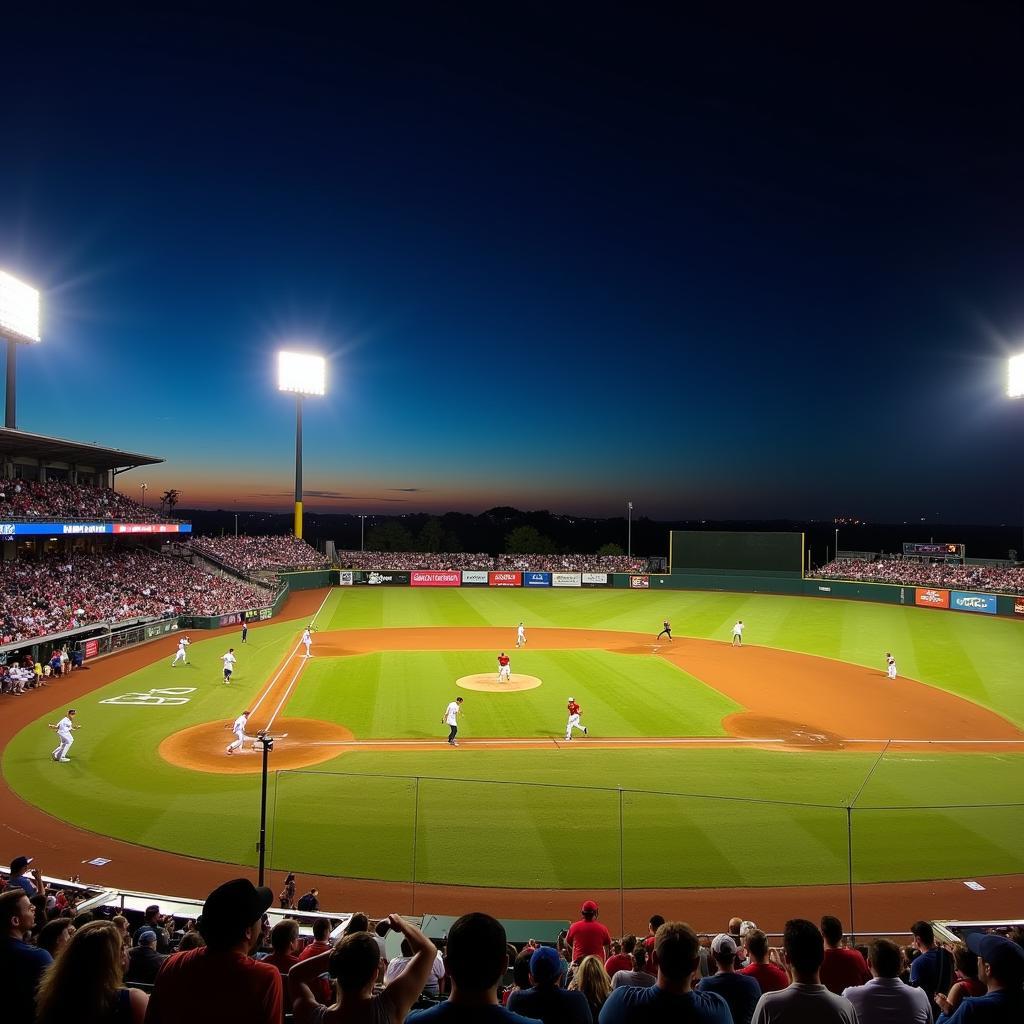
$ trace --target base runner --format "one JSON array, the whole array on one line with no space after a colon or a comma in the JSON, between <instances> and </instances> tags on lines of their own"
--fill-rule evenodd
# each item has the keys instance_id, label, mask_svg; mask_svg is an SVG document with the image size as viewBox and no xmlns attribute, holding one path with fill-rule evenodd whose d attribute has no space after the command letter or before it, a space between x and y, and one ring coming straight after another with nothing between
<instances>
[{"instance_id":1,"label":"base runner","mask_svg":"<svg viewBox=\"0 0 1024 1024\"><path fill-rule=\"evenodd\" d=\"M573 697L569 697L567 705L568 717L566 728L565 741L572 740L572 729L580 730L584 735L588 735L588 729L580 724L581 711L580 707L575 701Z\"/></svg>"},{"instance_id":2,"label":"base runner","mask_svg":"<svg viewBox=\"0 0 1024 1024\"><path fill-rule=\"evenodd\" d=\"M232 726L232 731L236 739L226 748L226 755L232 755L234 751L242 748L246 739L250 739L253 737L247 737L245 733L246 722L250 714L250 711L246 711L237 717Z\"/></svg>"}]
</instances>

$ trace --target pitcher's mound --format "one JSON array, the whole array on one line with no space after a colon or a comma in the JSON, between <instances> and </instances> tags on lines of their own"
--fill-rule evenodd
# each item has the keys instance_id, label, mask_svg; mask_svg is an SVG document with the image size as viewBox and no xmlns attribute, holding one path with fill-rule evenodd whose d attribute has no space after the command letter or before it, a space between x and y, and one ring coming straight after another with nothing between
<instances>
[{"instance_id":1,"label":"pitcher's mound","mask_svg":"<svg viewBox=\"0 0 1024 1024\"><path fill-rule=\"evenodd\" d=\"M455 681L457 686L470 690L501 693L527 690L542 686L542 680L534 676L516 673L512 673L509 682L498 683L496 677L496 673L482 673L461 677Z\"/></svg>"}]
</instances>

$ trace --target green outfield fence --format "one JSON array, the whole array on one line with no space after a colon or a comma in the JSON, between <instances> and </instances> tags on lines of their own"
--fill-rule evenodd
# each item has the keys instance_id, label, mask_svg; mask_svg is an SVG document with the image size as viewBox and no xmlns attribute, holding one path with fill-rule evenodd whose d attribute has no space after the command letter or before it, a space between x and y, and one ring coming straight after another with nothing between
<instances>
[{"instance_id":1,"label":"green outfield fence","mask_svg":"<svg viewBox=\"0 0 1024 1024\"><path fill-rule=\"evenodd\" d=\"M610 788L423 776L375 775L309 770L276 772L272 780L267 863L274 872L301 870L322 875L389 881L407 890L415 909L417 888L433 884L527 889L559 893L568 888L618 893L621 906L630 890L822 885L841 885L847 889L851 933L856 929L857 884L984 876L1024 872L1024 801L977 803L928 791L927 753L890 742L872 763L859 791L835 803L769 800L743 793L659 791L654 788ZM1005 758L997 751L971 755L972 788L983 792L1006 773ZM908 772L921 775L921 801L910 806L885 796L904 791L899 784ZM992 786L996 795L1008 792L1005 783Z\"/></svg>"}]
</instances>

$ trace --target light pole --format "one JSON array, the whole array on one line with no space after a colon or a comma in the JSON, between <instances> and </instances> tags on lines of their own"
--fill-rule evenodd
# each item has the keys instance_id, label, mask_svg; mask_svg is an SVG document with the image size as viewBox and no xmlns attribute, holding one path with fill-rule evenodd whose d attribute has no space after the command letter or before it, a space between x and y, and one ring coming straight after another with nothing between
<instances>
[{"instance_id":1,"label":"light pole","mask_svg":"<svg viewBox=\"0 0 1024 1024\"><path fill-rule=\"evenodd\" d=\"M361 522L360 537L360 550L362 553L365 549L364 544L364 533L365 521L366 515L360 514L359 517Z\"/></svg>"},{"instance_id":2,"label":"light pole","mask_svg":"<svg viewBox=\"0 0 1024 1024\"><path fill-rule=\"evenodd\" d=\"M35 289L5 272L0 270L0 337L7 339L5 428L16 429L16 373L17 345L22 344L31 344L40 342L39 323L39 292Z\"/></svg>"},{"instance_id":3,"label":"light pole","mask_svg":"<svg viewBox=\"0 0 1024 1024\"><path fill-rule=\"evenodd\" d=\"M268 764L269 754L273 750L274 738L263 733L259 733L256 738L262 747L261 807L259 840L257 846L259 856L258 865L258 885L263 886L265 875L266 825L267 792L268 776Z\"/></svg>"},{"instance_id":4,"label":"light pole","mask_svg":"<svg viewBox=\"0 0 1024 1024\"><path fill-rule=\"evenodd\" d=\"M835 528L835 543L834 556L837 561L838 559L838 534L839 530L837 525Z\"/></svg>"},{"instance_id":5,"label":"light pole","mask_svg":"<svg viewBox=\"0 0 1024 1024\"><path fill-rule=\"evenodd\" d=\"M238 512L234 513L235 531L234 530L236 540L238 536Z\"/></svg>"},{"instance_id":6,"label":"light pole","mask_svg":"<svg viewBox=\"0 0 1024 1024\"><path fill-rule=\"evenodd\" d=\"M323 396L325 392L325 358L319 355L282 351L278 353L278 391L294 393L296 397L296 438L294 536L301 539L303 522L302 479L302 400L305 395Z\"/></svg>"},{"instance_id":7,"label":"light pole","mask_svg":"<svg viewBox=\"0 0 1024 1024\"><path fill-rule=\"evenodd\" d=\"M142 504L145 508L146 504L146 492L149 486L145 483L141 483L142 499Z\"/></svg>"},{"instance_id":8,"label":"light pole","mask_svg":"<svg viewBox=\"0 0 1024 1024\"><path fill-rule=\"evenodd\" d=\"M633 509L633 505L632 501L627 501L627 508L628 523L627 528L627 557L631 557L631 518Z\"/></svg>"},{"instance_id":9,"label":"light pole","mask_svg":"<svg viewBox=\"0 0 1024 1024\"><path fill-rule=\"evenodd\" d=\"M1024 352L1011 357L1008 361L1007 396L1012 399L1024 400ZM1022 540L1024 540L1024 495L1019 494L1021 501L1022 529ZM1023 485L1018 484L1019 488Z\"/></svg>"}]
</instances>

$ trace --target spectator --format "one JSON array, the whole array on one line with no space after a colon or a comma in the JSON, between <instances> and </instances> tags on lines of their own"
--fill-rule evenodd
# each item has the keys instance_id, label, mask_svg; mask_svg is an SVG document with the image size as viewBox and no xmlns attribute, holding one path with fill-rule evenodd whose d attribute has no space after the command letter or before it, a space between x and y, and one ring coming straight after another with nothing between
<instances>
[{"instance_id":1,"label":"spectator","mask_svg":"<svg viewBox=\"0 0 1024 1024\"><path fill-rule=\"evenodd\" d=\"M325 918L318 918L312 924L313 940L299 954L300 961L325 952L330 952L333 947L329 940L331 929L331 922Z\"/></svg>"},{"instance_id":2,"label":"spectator","mask_svg":"<svg viewBox=\"0 0 1024 1024\"><path fill-rule=\"evenodd\" d=\"M935 1002L943 1012L950 1014L958 1007L963 998L984 995L987 987L978 979L978 956L962 942L956 944L953 949L955 969L955 981L944 1000L940 991L935 994Z\"/></svg>"},{"instance_id":3,"label":"spectator","mask_svg":"<svg viewBox=\"0 0 1024 1024\"><path fill-rule=\"evenodd\" d=\"M597 1020L601 1009L611 993L610 979L599 957L589 956L582 961L576 974L570 989L580 991L586 998L593 1020Z\"/></svg>"},{"instance_id":4,"label":"spectator","mask_svg":"<svg viewBox=\"0 0 1024 1024\"><path fill-rule=\"evenodd\" d=\"M931 1024L933 1017L931 1007L924 991L906 985L899 977L902 955L898 945L886 939L877 939L870 948L869 963L872 979L865 984L846 988L841 994L854 1005L860 1024Z\"/></svg>"},{"instance_id":5,"label":"spectator","mask_svg":"<svg viewBox=\"0 0 1024 1024\"><path fill-rule=\"evenodd\" d=\"M149 930L154 932L156 939L156 951L166 955L170 950L170 936L165 924L165 919L161 916L159 905L154 904L147 907L144 913L144 920L142 925L136 929L134 936L134 942L136 946L140 945L140 939L143 932Z\"/></svg>"},{"instance_id":6,"label":"spectator","mask_svg":"<svg viewBox=\"0 0 1024 1024\"><path fill-rule=\"evenodd\" d=\"M330 565L328 559L305 541L292 535L252 536L193 537L191 546L196 552L239 572L277 572L328 569Z\"/></svg>"},{"instance_id":7,"label":"spectator","mask_svg":"<svg viewBox=\"0 0 1024 1024\"><path fill-rule=\"evenodd\" d=\"M585 995L578 991L568 991L560 987L561 973L561 959L554 948L542 945L534 951L530 959L530 988L517 992L509 998L508 1009L512 1012L550 1024L591 1024L593 1018Z\"/></svg>"},{"instance_id":8,"label":"spectator","mask_svg":"<svg viewBox=\"0 0 1024 1024\"><path fill-rule=\"evenodd\" d=\"M1024 1017L1024 949L1015 942L994 934L972 933L967 940L967 945L979 958L979 979L985 983L988 992L982 996L964 998L958 1008L948 1015L943 1011L935 1024L965 1024L984 1021L994 1024L1018 1024Z\"/></svg>"},{"instance_id":9,"label":"spectator","mask_svg":"<svg viewBox=\"0 0 1024 1024\"><path fill-rule=\"evenodd\" d=\"M199 922L199 929L206 943L203 947L174 954L165 962L156 980L146 1020L148 1024L222 1024L226 1021L243 1021L247 1024L280 1024L282 1017L282 979L277 967L249 958L261 932L263 915L273 901L273 892L265 887L257 888L248 880L240 878L224 883L208 895Z\"/></svg>"},{"instance_id":10,"label":"spectator","mask_svg":"<svg viewBox=\"0 0 1024 1024\"><path fill-rule=\"evenodd\" d=\"M529 990L531 986L530 975L530 960L537 947L528 946L518 953L513 963L512 971L513 983L502 993L501 1004L506 1007L509 999L515 992ZM559 960L564 963L560 955Z\"/></svg>"},{"instance_id":11,"label":"spectator","mask_svg":"<svg viewBox=\"0 0 1024 1024\"><path fill-rule=\"evenodd\" d=\"M367 932L369 929L369 923L367 915L361 912L358 912L351 915L343 930L343 937L360 932Z\"/></svg>"},{"instance_id":12,"label":"spectator","mask_svg":"<svg viewBox=\"0 0 1024 1024\"><path fill-rule=\"evenodd\" d=\"M508 967L507 941L505 931L500 922L486 914L472 913L461 917L452 925L447 938L447 970L451 983L451 994L448 1000L428 1009L413 1012L408 1019L408 1024L434 1024L438 1022L457 1022L461 1024L537 1024L532 1021L500 1006L497 994L498 986Z\"/></svg>"},{"instance_id":13,"label":"spectator","mask_svg":"<svg viewBox=\"0 0 1024 1024\"><path fill-rule=\"evenodd\" d=\"M281 909L295 909L296 877L294 873L289 873L286 878L283 888L278 898Z\"/></svg>"},{"instance_id":14,"label":"spectator","mask_svg":"<svg viewBox=\"0 0 1024 1024\"><path fill-rule=\"evenodd\" d=\"M621 1024L625 1022L708 1022L712 1024L733 1024L728 1005L717 993L696 991L692 987L692 980L699 963L699 943L696 935L688 924L672 922L662 924L657 931L654 944L658 965L657 984L648 988L616 987L600 1013L600 1024Z\"/></svg>"},{"instance_id":15,"label":"spectator","mask_svg":"<svg viewBox=\"0 0 1024 1024\"><path fill-rule=\"evenodd\" d=\"M314 887L307 893L299 899L297 906L297 910L304 912L319 912L319 906L318 889Z\"/></svg>"},{"instance_id":16,"label":"spectator","mask_svg":"<svg viewBox=\"0 0 1024 1024\"><path fill-rule=\"evenodd\" d=\"M623 937L619 953L613 950L612 954L605 962L605 970L610 979L619 971L632 971L634 964L632 955L637 943L636 936L631 934Z\"/></svg>"},{"instance_id":17,"label":"spectator","mask_svg":"<svg viewBox=\"0 0 1024 1024\"><path fill-rule=\"evenodd\" d=\"M8 885L19 887L31 898L44 893L45 887L42 878L40 869L36 868L32 870L32 878L27 877L26 873L29 865L33 862L33 858L22 856L13 859L10 864L10 875Z\"/></svg>"},{"instance_id":18,"label":"spectator","mask_svg":"<svg viewBox=\"0 0 1024 1024\"><path fill-rule=\"evenodd\" d=\"M949 951L940 947L935 943L934 930L930 922L919 920L912 924L913 944L919 955L912 961L910 975L910 984L924 990L931 1004L937 992L947 993L952 985L954 964L953 958Z\"/></svg>"},{"instance_id":19,"label":"spectator","mask_svg":"<svg viewBox=\"0 0 1024 1024\"><path fill-rule=\"evenodd\" d=\"M199 948L206 944L201 934L197 931L191 931L185 933L178 944L177 951L182 952Z\"/></svg>"},{"instance_id":20,"label":"spectator","mask_svg":"<svg viewBox=\"0 0 1024 1024\"><path fill-rule=\"evenodd\" d=\"M144 928L138 933L137 946L129 950L128 957L128 968L125 977L125 981L151 985L155 980L160 968L168 956L157 952L157 934L150 928Z\"/></svg>"},{"instance_id":21,"label":"spectator","mask_svg":"<svg viewBox=\"0 0 1024 1024\"><path fill-rule=\"evenodd\" d=\"M265 963L273 964L283 976L287 976L290 970L299 960L297 953L299 938L299 926L297 921L290 919L286 919L276 923L272 928L270 938L272 953L264 959Z\"/></svg>"},{"instance_id":22,"label":"spectator","mask_svg":"<svg viewBox=\"0 0 1024 1024\"><path fill-rule=\"evenodd\" d=\"M737 973L736 968L738 949L735 938L729 934L719 934L711 941L711 953L717 967L716 974L701 979L697 987L700 992L715 992L725 1000L729 1007L734 1024L749 1024L761 994L760 986L754 978Z\"/></svg>"},{"instance_id":23,"label":"spectator","mask_svg":"<svg viewBox=\"0 0 1024 1024\"><path fill-rule=\"evenodd\" d=\"M56 958L57 954L66 946L74 932L74 927L70 918L64 917L58 917L46 923L40 931L37 940L37 947L49 953L51 957Z\"/></svg>"},{"instance_id":24,"label":"spectator","mask_svg":"<svg viewBox=\"0 0 1024 1024\"><path fill-rule=\"evenodd\" d=\"M664 917L658 914L650 916L648 935L644 938L644 943L647 953L647 964L646 968L655 978L657 974L657 965L654 951L656 934L661 925L665 923Z\"/></svg>"},{"instance_id":25,"label":"spectator","mask_svg":"<svg viewBox=\"0 0 1024 1024\"><path fill-rule=\"evenodd\" d=\"M826 564L813 574L816 578L876 582L908 586L950 589L991 591L1016 594L1024 593L1024 568L1012 566L982 566L943 562L934 563L897 559L840 559Z\"/></svg>"},{"instance_id":26,"label":"spectator","mask_svg":"<svg viewBox=\"0 0 1024 1024\"><path fill-rule=\"evenodd\" d=\"M111 919L113 924L121 931L122 935L123 943L126 947L130 947L131 943L130 927L128 919L119 913Z\"/></svg>"},{"instance_id":27,"label":"spectator","mask_svg":"<svg viewBox=\"0 0 1024 1024\"><path fill-rule=\"evenodd\" d=\"M613 989L625 986L646 987L653 986L656 982L656 978L646 970L647 951L645 945L637 944L634 949L632 957L632 967L628 970L617 971L611 978L611 985Z\"/></svg>"},{"instance_id":28,"label":"spectator","mask_svg":"<svg viewBox=\"0 0 1024 1024\"><path fill-rule=\"evenodd\" d=\"M609 957L611 937L606 927L597 921L599 911L598 904L592 900L586 900L581 907L581 919L573 923L566 936L566 944L571 947L571 962L577 964L585 957L591 955L599 956L602 962Z\"/></svg>"},{"instance_id":29,"label":"spectator","mask_svg":"<svg viewBox=\"0 0 1024 1024\"><path fill-rule=\"evenodd\" d=\"M150 996L140 990L127 988L123 986L124 948L121 931L109 921L93 921L74 933L62 955L48 967L40 982L36 1002L36 1024L66 1024L70 1021L84 1024L143 1024Z\"/></svg>"},{"instance_id":30,"label":"spectator","mask_svg":"<svg viewBox=\"0 0 1024 1024\"><path fill-rule=\"evenodd\" d=\"M754 978L758 983L762 993L782 990L790 985L790 978L786 971L775 963L770 962L770 953L767 937L763 931L756 929L746 935L746 946L752 962L739 972Z\"/></svg>"},{"instance_id":31,"label":"spectator","mask_svg":"<svg viewBox=\"0 0 1024 1024\"><path fill-rule=\"evenodd\" d=\"M347 1021L374 1024L401 1024L422 990L436 955L436 948L418 928L396 915L390 915L389 925L402 933L414 952L404 970L379 994L373 995L380 961L379 949L374 936L363 930L355 931L343 937L332 952L319 954L299 963L288 976L294 994L293 1011L297 1024L331 1024ZM310 983L326 969L337 987L337 999L331 1007L322 1006L315 998Z\"/></svg>"},{"instance_id":32,"label":"spectator","mask_svg":"<svg viewBox=\"0 0 1024 1024\"><path fill-rule=\"evenodd\" d=\"M401 940L401 955L392 959L387 966L384 977L384 985L387 986L404 973L414 954L412 945L406 937ZM442 982L445 974L444 963L439 952L436 952L433 962L422 992L423 996L435 1000L440 998Z\"/></svg>"},{"instance_id":33,"label":"spectator","mask_svg":"<svg viewBox=\"0 0 1024 1024\"><path fill-rule=\"evenodd\" d=\"M820 972L821 981L832 993L841 994L846 988L865 985L871 978L871 974L861 954L855 950L841 948L840 944L843 937L843 927L839 918L829 915L821 917L821 929L825 942L825 957Z\"/></svg>"},{"instance_id":34,"label":"spectator","mask_svg":"<svg viewBox=\"0 0 1024 1024\"><path fill-rule=\"evenodd\" d=\"M386 937L390 929L390 927L387 919L382 919L375 924L374 932L380 952L381 960L387 960L386 945Z\"/></svg>"},{"instance_id":35,"label":"spectator","mask_svg":"<svg viewBox=\"0 0 1024 1024\"><path fill-rule=\"evenodd\" d=\"M824 942L822 934L812 922L801 919L793 919L786 922L783 948L786 961L792 969L795 981L785 989L763 994L758 1002L752 1019L754 1024L803 1024L810 1021L816 1024L857 1024L857 1016L851 1003L843 997L830 992L820 981L819 971L824 958Z\"/></svg>"},{"instance_id":36,"label":"spectator","mask_svg":"<svg viewBox=\"0 0 1024 1024\"><path fill-rule=\"evenodd\" d=\"M44 970L53 962L50 953L27 944L35 923L35 909L27 894L20 886L13 886L0 895L0 925L3 929L3 939L0 945L0 978L4 978L5 1021L9 1024L32 1024L34 1017L34 1001L37 987Z\"/></svg>"}]
</instances>

